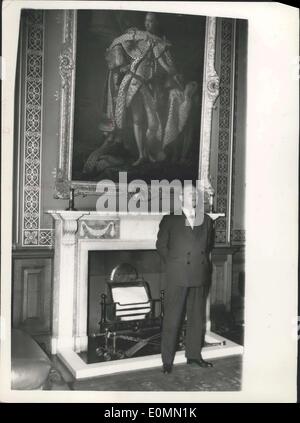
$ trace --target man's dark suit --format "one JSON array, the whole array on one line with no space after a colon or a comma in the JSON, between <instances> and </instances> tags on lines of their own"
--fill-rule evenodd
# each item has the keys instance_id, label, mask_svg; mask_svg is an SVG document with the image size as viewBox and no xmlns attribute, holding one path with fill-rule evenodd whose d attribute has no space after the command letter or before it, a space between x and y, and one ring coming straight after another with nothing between
<instances>
[{"instance_id":1,"label":"man's dark suit","mask_svg":"<svg viewBox=\"0 0 300 423\"><path fill-rule=\"evenodd\" d=\"M191 359L199 359L204 340L206 300L210 282L212 268L209 256L213 243L213 221L205 214L203 223L193 229L186 222L186 218L183 213L179 215L170 215L164 216L160 224L157 238L156 247L166 266L167 285L165 289L165 296L161 351L163 364L172 364L175 356L178 335L180 326L185 315L185 304L187 316L186 337L186 358Z\"/></svg>"}]
</instances>

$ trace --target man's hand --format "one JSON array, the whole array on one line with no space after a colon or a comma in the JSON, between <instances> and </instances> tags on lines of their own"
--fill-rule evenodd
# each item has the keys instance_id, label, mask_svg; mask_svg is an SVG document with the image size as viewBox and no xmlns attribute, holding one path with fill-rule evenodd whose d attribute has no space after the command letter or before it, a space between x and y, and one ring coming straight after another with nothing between
<instances>
[{"instance_id":1,"label":"man's hand","mask_svg":"<svg viewBox=\"0 0 300 423\"><path fill-rule=\"evenodd\" d=\"M158 252L163 261L166 262L168 251L169 234L168 219L165 215L161 221L159 227L159 229L157 237L156 246Z\"/></svg>"}]
</instances>

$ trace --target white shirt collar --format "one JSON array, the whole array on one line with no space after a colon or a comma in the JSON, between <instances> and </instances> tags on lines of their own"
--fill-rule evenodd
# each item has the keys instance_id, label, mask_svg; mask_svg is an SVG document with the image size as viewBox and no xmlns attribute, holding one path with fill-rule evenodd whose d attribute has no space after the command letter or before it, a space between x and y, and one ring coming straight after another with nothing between
<instances>
[{"instance_id":1,"label":"white shirt collar","mask_svg":"<svg viewBox=\"0 0 300 423\"><path fill-rule=\"evenodd\" d=\"M195 208L189 209L182 207L182 209L185 215L188 222L192 229L193 229L195 221Z\"/></svg>"},{"instance_id":2,"label":"white shirt collar","mask_svg":"<svg viewBox=\"0 0 300 423\"><path fill-rule=\"evenodd\" d=\"M195 210L194 208L188 209L184 207L182 207L182 209L184 213L186 216L187 217L195 217Z\"/></svg>"}]
</instances>

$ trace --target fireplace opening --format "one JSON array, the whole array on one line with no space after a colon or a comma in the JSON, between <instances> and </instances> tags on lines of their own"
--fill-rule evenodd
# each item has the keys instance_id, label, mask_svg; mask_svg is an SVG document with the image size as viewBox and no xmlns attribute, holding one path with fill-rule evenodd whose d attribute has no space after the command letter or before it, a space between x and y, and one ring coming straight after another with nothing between
<instances>
[{"instance_id":1,"label":"fireplace opening","mask_svg":"<svg viewBox=\"0 0 300 423\"><path fill-rule=\"evenodd\" d=\"M160 340L163 300L162 296L165 285L165 278L164 267L156 250L109 250L107 251L89 251L88 260L88 317L87 322L88 348L86 352L79 352L80 357L88 364L98 362L137 357L155 354L160 354ZM138 310L133 310L134 318L122 316L123 311L118 311L121 316L117 319L122 321L112 325L98 325L102 318L101 311L103 307L103 293L105 297L106 310L105 315L109 317L113 310L111 306L112 292L108 282L112 280L121 281L119 288L131 281L139 286L130 287L140 298L142 305ZM179 336L178 349L183 349L182 335ZM151 303L144 296L144 289L150 293ZM125 305L130 301L126 295ZM126 309L133 306L121 306Z\"/></svg>"},{"instance_id":2,"label":"fireplace opening","mask_svg":"<svg viewBox=\"0 0 300 423\"><path fill-rule=\"evenodd\" d=\"M109 281L113 271L121 264L128 264L128 276L130 276L129 265L137 271L139 279L143 279L148 282L152 298L156 299L160 298L160 291L164 289L165 283L165 277L163 265L159 256L155 250L117 250L115 251L110 250L106 251L89 251L88 262L88 311L87 332L89 337L95 336L99 331L100 310L101 294L109 295L107 282Z\"/></svg>"}]
</instances>

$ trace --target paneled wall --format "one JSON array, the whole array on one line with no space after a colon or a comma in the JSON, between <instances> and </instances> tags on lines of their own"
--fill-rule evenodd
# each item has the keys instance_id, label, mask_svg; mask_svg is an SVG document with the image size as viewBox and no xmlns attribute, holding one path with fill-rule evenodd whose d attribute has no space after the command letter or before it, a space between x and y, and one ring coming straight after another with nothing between
<instances>
[{"instance_id":1,"label":"paneled wall","mask_svg":"<svg viewBox=\"0 0 300 423\"><path fill-rule=\"evenodd\" d=\"M12 273L13 277L13 313L12 317L13 327L21 327L28 330L34 334L42 334L51 332L51 308L52 286L52 277L53 251L39 251L30 249L22 250L13 251L13 269Z\"/></svg>"},{"instance_id":2,"label":"paneled wall","mask_svg":"<svg viewBox=\"0 0 300 423\"><path fill-rule=\"evenodd\" d=\"M59 57L62 51L64 12L60 10L37 11L24 12L21 20L20 43L16 92L14 186L14 220L13 235L14 239L13 264L13 320L15 327L28 321L35 322L37 330L50 331L50 317L53 244L53 230L52 218L45 212L50 209L63 209L67 207L67 201L53 198L55 175L58 164L59 134L60 126L60 94L61 80L59 64ZM226 212L226 218L219 221L217 225L216 246L214 254L214 275L212 297L212 302L224 304L230 309L230 298L234 289L233 276L237 274L234 254L245 242L244 211L245 183L245 149L246 61L247 41L246 24L228 19L217 19L216 62L216 69L220 77L220 95L215 105L212 128L211 176L212 184L216 190L216 202L217 210ZM78 197L75 205L79 209L95 209L95 197ZM239 268L243 265L239 262Z\"/></svg>"}]
</instances>

